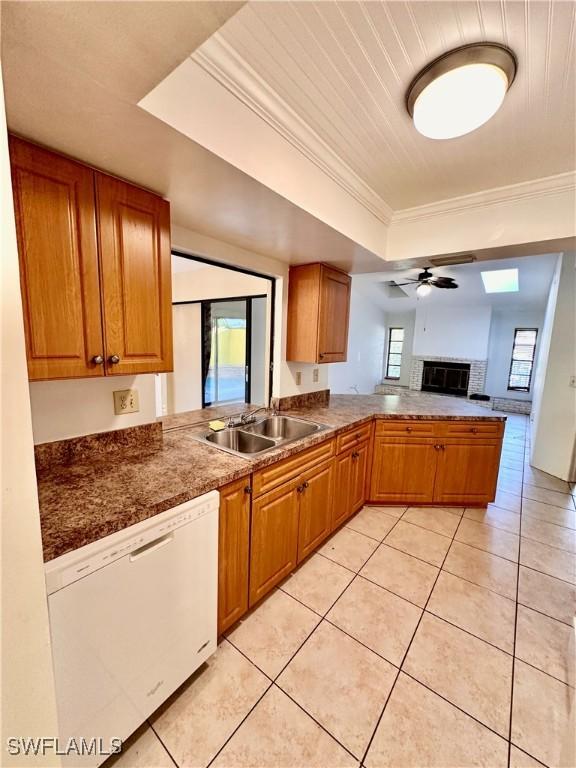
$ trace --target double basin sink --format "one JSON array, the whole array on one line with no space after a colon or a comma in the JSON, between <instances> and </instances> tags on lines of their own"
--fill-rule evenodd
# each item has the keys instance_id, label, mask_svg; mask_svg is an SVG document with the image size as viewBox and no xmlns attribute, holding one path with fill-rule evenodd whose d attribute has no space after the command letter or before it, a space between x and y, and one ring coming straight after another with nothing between
<instances>
[{"instance_id":1,"label":"double basin sink","mask_svg":"<svg viewBox=\"0 0 576 768\"><path fill-rule=\"evenodd\" d=\"M197 439L207 443L227 452L242 456L254 456L326 429L326 427L315 423L291 417L274 415L252 423L209 433Z\"/></svg>"}]
</instances>

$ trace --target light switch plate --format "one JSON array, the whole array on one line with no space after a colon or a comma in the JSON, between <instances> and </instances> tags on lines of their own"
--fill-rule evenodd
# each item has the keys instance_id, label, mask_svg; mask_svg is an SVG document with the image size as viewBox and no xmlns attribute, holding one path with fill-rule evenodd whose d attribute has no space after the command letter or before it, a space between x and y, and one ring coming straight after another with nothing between
<instances>
[{"instance_id":1,"label":"light switch plate","mask_svg":"<svg viewBox=\"0 0 576 768\"><path fill-rule=\"evenodd\" d=\"M314 368L313 371L313 375L312 380L313 378L313 383L318 383L319 379L319 370L318 368Z\"/></svg>"},{"instance_id":2,"label":"light switch plate","mask_svg":"<svg viewBox=\"0 0 576 768\"><path fill-rule=\"evenodd\" d=\"M299 371L297 371L295 375L295 379L296 385L301 385L302 379L302 373Z\"/></svg>"},{"instance_id":3,"label":"light switch plate","mask_svg":"<svg viewBox=\"0 0 576 768\"><path fill-rule=\"evenodd\" d=\"M113 392L114 402L114 411L116 415L120 415L137 412L139 411L139 403L138 390L134 389L127 389Z\"/></svg>"}]
</instances>

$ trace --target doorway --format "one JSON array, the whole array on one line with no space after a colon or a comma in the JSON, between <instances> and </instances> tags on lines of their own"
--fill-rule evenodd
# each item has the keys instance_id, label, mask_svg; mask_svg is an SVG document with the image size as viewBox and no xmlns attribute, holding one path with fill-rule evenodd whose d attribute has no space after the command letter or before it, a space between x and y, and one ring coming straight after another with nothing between
<instances>
[{"instance_id":1,"label":"doorway","mask_svg":"<svg viewBox=\"0 0 576 768\"><path fill-rule=\"evenodd\" d=\"M270 399L273 345L274 279L241 269L211 262L205 259L173 252L172 268L174 364L173 372L161 375L157 384L157 413L163 417L193 412L204 407L238 404L266 405Z\"/></svg>"},{"instance_id":2,"label":"doorway","mask_svg":"<svg viewBox=\"0 0 576 768\"><path fill-rule=\"evenodd\" d=\"M251 402L252 358L252 302L267 298L266 297L232 298L227 300L202 302L202 348L203 406L227 404L238 402Z\"/></svg>"}]
</instances>

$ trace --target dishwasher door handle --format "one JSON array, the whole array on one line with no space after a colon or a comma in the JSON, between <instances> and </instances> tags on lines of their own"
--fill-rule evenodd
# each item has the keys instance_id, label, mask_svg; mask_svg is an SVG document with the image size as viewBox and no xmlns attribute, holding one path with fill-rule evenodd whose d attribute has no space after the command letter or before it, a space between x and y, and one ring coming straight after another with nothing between
<instances>
[{"instance_id":1,"label":"dishwasher door handle","mask_svg":"<svg viewBox=\"0 0 576 768\"><path fill-rule=\"evenodd\" d=\"M146 544L134 550L130 554L130 561L132 562L158 549L172 541L174 537L174 532L170 532L149 542Z\"/></svg>"}]
</instances>

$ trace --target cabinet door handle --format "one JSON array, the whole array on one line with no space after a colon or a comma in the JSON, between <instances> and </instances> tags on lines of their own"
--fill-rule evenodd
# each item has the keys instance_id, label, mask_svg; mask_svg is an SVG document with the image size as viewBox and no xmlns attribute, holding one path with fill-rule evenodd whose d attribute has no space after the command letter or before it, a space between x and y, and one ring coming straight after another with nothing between
<instances>
[{"instance_id":1,"label":"cabinet door handle","mask_svg":"<svg viewBox=\"0 0 576 768\"><path fill-rule=\"evenodd\" d=\"M436 444L435 446L434 444L434 449L438 451L441 450L442 446L440 444Z\"/></svg>"},{"instance_id":2,"label":"cabinet door handle","mask_svg":"<svg viewBox=\"0 0 576 768\"><path fill-rule=\"evenodd\" d=\"M358 459L360 454L357 452L353 452L352 455L352 459Z\"/></svg>"},{"instance_id":3,"label":"cabinet door handle","mask_svg":"<svg viewBox=\"0 0 576 768\"><path fill-rule=\"evenodd\" d=\"M409 434L410 433L413 431L413 428L409 426L407 428L406 426L406 430Z\"/></svg>"},{"instance_id":4,"label":"cabinet door handle","mask_svg":"<svg viewBox=\"0 0 576 768\"><path fill-rule=\"evenodd\" d=\"M297 492L301 494L304 490L304 486L303 484L299 486L296 488Z\"/></svg>"},{"instance_id":5,"label":"cabinet door handle","mask_svg":"<svg viewBox=\"0 0 576 768\"><path fill-rule=\"evenodd\" d=\"M113 354L108 358L108 362L111 364L117 364L120 362L120 358L117 354Z\"/></svg>"},{"instance_id":6,"label":"cabinet door handle","mask_svg":"<svg viewBox=\"0 0 576 768\"><path fill-rule=\"evenodd\" d=\"M309 487L309 482L307 481L305 481L303 485L303 488L306 489Z\"/></svg>"},{"instance_id":7,"label":"cabinet door handle","mask_svg":"<svg viewBox=\"0 0 576 768\"><path fill-rule=\"evenodd\" d=\"M252 493L252 488L250 485L246 485L244 489L245 494L249 494L248 495Z\"/></svg>"},{"instance_id":8,"label":"cabinet door handle","mask_svg":"<svg viewBox=\"0 0 576 768\"><path fill-rule=\"evenodd\" d=\"M478 432L478 428L474 427L472 429L471 427L471 432L475 434L479 433Z\"/></svg>"},{"instance_id":9,"label":"cabinet door handle","mask_svg":"<svg viewBox=\"0 0 576 768\"><path fill-rule=\"evenodd\" d=\"M440 445L441 450L445 450L445 446L446 447L443 443L442 445Z\"/></svg>"},{"instance_id":10,"label":"cabinet door handle","mask_svg":"<svg viewBox=\"0 0 576 768\"><path fill-rule=\"evenodd\" d=\"M319 359L323 359L325 355L324 353L320 353L319 355Z\"/></svg>"},{"instance_id":11,"label":"cabinet door handle","mask_svg":"<svg viewBox=\"0 0 576 768\"><path fill-rule=\"evenodd\" d=\"M104 363L104 359L102 355L96 355L92 357L91 362L96 365L101 365Z\"/></svg>"}]
</instances>

